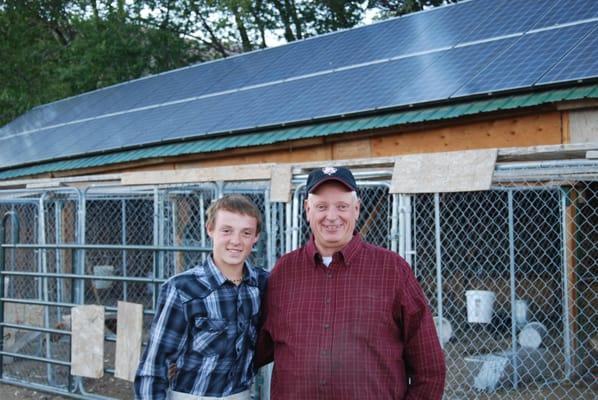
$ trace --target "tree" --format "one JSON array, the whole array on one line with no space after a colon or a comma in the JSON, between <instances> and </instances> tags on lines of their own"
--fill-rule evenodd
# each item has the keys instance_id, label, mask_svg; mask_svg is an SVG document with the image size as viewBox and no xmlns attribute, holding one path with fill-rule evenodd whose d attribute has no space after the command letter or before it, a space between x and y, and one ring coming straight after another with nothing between
<instances>
[{"instance_id":1,"label":"tree","mask_svg":"<svg viewBox=\"0 0 598 400\"><path fill-rule=\"evenodd\" d=\"M398 16L422 10L426 8L436 7L445 4L458 2L460 0L368 0L368 8L374 8L380 10L382 19L394 16Z\"/></svg>"}]
</instances>

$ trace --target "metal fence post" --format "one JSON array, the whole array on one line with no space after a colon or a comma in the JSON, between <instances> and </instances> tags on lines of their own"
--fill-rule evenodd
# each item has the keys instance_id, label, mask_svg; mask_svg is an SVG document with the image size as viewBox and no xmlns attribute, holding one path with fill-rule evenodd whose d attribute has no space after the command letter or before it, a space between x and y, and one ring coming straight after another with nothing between
<instances>
[{"instance_id":1,"label":"metal fence post","mask_svg":"<svg viewBox=\"0 0 598 400\"><path fill-rule=\"evenodd\" d=\"M434 209L435 231L436 257L436 274L437 296L437 315L439 326L439 331L442 331L443 312L442 301L443 296L442 287L442 257L440 211L440 204L439 193L434 193ZM444 348L444 345L441 340L441 344Z\"/></svg>"},{"instance_id":2,"label":"metal fence post","mask_svg":"<svg viewBox=\"0 0 598 400\"><path fill-rule=\"evenodd\" d=\"M4 350L4 303L5 292L4 275L3 273L5 269L5 251L3 246L5 243L5 225L9 217L12 218L13 244L17 244L20 231L20 227L17 214L13 211L10 211L5 213L0 224L0 379L3 378L3 365L4 361L2 353Z\"/></svg>"},{"instance_id":3,"label":"metal fence post","mask_svg":"<svg viewBox=\"0 0 598 400\"><path fill-rule=\"evenodd\" d=\"M510 281L510 290L511 312L512 317L516 315L515 310L516 285L515 278L515 255L514 232L514 217L513 194L513 190L508 190L508 226L509 248ZM512 354L513 372L513 387L517 388L519 384L518 363L518 357L516 323L515 318L511 317L511 341L513 356Z\"/></svg>"},{"instance_id":4,"label":"metal fence post","mask_svg":"<svg viewBox=\"0 0 598 400\"><path fill-rule=\"evenodd\" d=\"M569 191L561 188L560 192L561 208L561 216L562 220L561 227L562 259L562 268L563 314L564 351L565 363L565 375L566 379L570 379L573 371L573 362L572 358L570 321L569 308L569 291L568 266L569 254L567 246L567 210L569 199Z\"/></svg>"}]
</instances>

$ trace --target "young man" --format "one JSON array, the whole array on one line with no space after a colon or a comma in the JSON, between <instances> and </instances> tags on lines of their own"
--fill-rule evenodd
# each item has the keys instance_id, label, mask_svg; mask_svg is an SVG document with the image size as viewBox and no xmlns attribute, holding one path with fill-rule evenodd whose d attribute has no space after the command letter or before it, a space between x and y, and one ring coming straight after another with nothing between
<instances>
[{"instance_id":1,"label":"young man","mask_svg":"<svg viewBox=\"0 0 598 400\"><path fill-rule=\"evenodd\" d=\"M172 400L205 399L248 400L250 383L254 373L253 362L261 300L265 290L267 276L266 272L250 265L247 259L259 237L262 224L260 211L249 199L239 195L228 195L214 202L207 211L207 230L212 242L212 254L202 264L169 279L161 287L158 304L150 332L149 341L137 371L135 382L135 398L147 400L161 400L167 397ZM176 373L169 387L168 376L168 366L176 362Z\"/></svg>"},{"instance_id":2,"label":"young man","mask_svg":"<svg viewBox=\"0 0 598 400\"><path fill-rule=\"evenodd\" d=\"M356 183L350 169L327 167L310 173L306 187L308 195L304 205L312 236L306 245L282 257L272 271L268 284L268 293L263 312L266 318L258 344L257 365L274 360L271 388L271 400L417 400L438 400L442 397L445 375L444 358L426 299L408 264L396 253L364 242L355 230L360 208Z\"/></svg>"}]
</instances>

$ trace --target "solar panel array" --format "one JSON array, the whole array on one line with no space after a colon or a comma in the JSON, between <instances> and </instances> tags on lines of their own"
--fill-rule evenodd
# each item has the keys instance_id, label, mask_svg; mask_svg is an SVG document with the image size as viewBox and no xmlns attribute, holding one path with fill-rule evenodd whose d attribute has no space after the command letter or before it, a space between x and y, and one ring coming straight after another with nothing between
<instances>
[{"instance_id":1,"label":"solar panel array","mask_svg":"<svg viewBox=\"0 0 598 400\"><path fill-rule=\"evenodd\" d=\"M459 98L598 78L598 0L546 0L524 1L498 0L472 0L362 27L216 61L201 64L117 85L37 107L0 129L0 168L59 158L193 137L197 137L364 112L369 112Z\"/></svg>"}]
</instances>

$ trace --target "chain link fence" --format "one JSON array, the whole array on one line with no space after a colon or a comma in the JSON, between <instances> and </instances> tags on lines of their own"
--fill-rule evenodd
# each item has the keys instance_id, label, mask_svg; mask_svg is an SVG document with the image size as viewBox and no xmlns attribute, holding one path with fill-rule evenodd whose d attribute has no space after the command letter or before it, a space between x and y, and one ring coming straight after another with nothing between
<instances>
[{"instance_id":1,"label":"chain link fence","mask_svg":"<svg viewBox=\"0 0 598 400\"><path fill-rule=\"evenodd\" d=\"M595 176L578 178L562 170L567 179L558 174L548 181L529 178L497 180L491 190L483 192L445 193L413 196L390 194L390 171L356 171L362 208L357 228L366 241L400 252L410 263L429 300L444 347L448 371L445 399L592 399L596 397L598 343L596 311L598 240L598 183ZM161 187L95 187L85 190L25 190L0 192L0 215L5 216L5 243L19 242L20 246L2 246L5 291L1 302L4 306L2 362L2 380L73 397L132 398L131 383L113 378L117 301L124 300L144 305L144 342L152 317L160 282L201 262L211 244L205 230L205 212L211 201L226 193L241 193L251 198L264 214L264 227L251 262L269 270L280 256L309 240L309 227L303 210L305 175L294 176L292 199L289 203L270 203L268 181L259 181ZM106 307L105 377L95 380L70 376L70 307L77 304L98 304ZM252 394L255 399L269 397L264 380L260 376Z\"/></svg>"},{"instance_id":2,"label":"chain link fence","mask_svg":"<svg viewBox=\"0 0 598 400\"><path fill-rule=\"evenodd\" d=\"M568 185L522 186L503 185L487 192L422 195L413 197L414 268L435 313L440 336L443 342L448 370L445 399L495 398L516 399L545 398L590 399L596 396L596 349L595 344L598 322L596 318L596 244L598 240L598 185L594 182L576 182Z\"/></svg>"}]
</instances>

